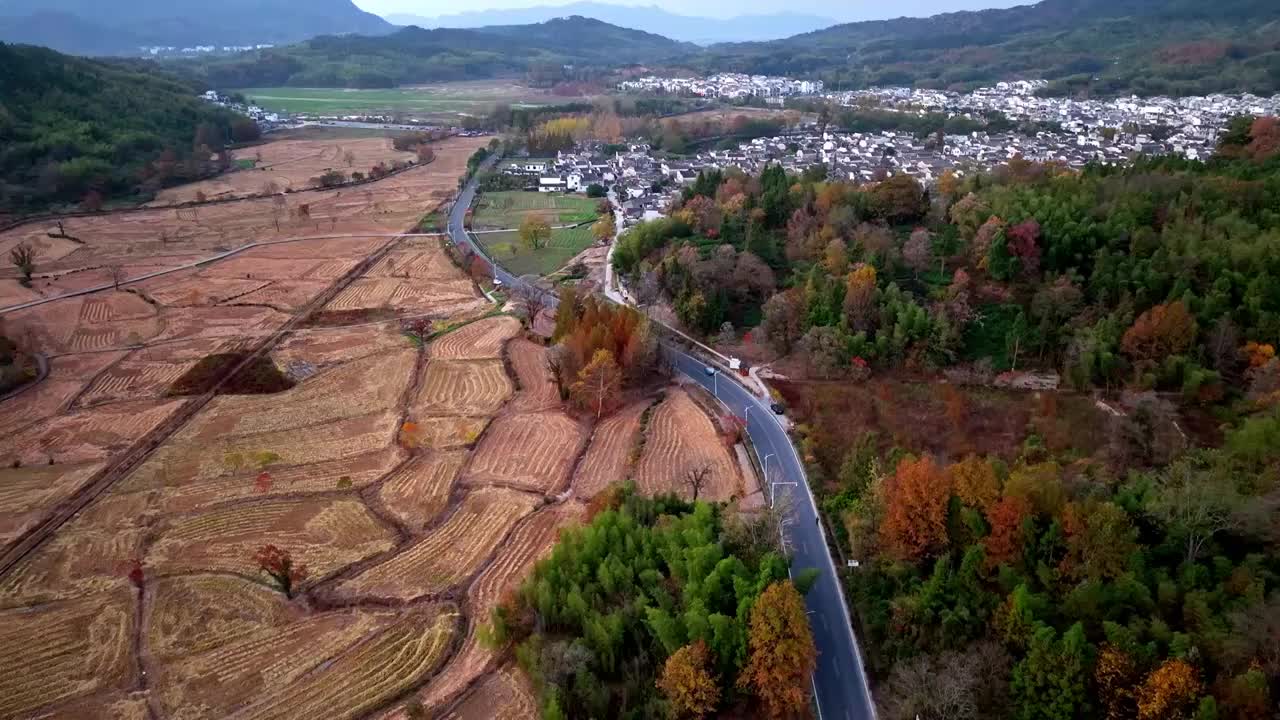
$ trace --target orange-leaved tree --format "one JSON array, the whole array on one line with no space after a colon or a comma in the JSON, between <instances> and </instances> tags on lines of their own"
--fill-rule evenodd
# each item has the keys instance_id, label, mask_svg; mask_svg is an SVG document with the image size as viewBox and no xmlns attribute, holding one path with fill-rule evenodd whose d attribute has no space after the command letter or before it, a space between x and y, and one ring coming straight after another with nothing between
<instances>
[{"instance_id":1,"label":"orange-leaved tree","mask_svg":"<svg viewBox=\"0 0 1280 720\"><path fill-rule=\"evenodd\" d=\"M816 664L816 649L802 597L791 581L781 581L767 587L751 609L748 642L749 657L738 680L739 686L754 693L763 702L766 715L772 718L788 717L802 713L808 706L810 695L810 677Z\"/></svg>"},{"instance_id":2,"label":"orange-leaved tree","mask_svg":"<svg viewBox=\"0 0 1280 720\"><path fill-rule=\"evenodd\" d=\"M255 560L262 571L267 573L278 588L288 598L292 599L296 586L307 578L308 571L305 565L294 563L289 552L274 545L269 544L259 548L255 555Z\"/></svg>"},{"instance_id":3,"label":"orange-leaved tree","mask_svg":"<svg viewBox=\"0 0 1280 720\"><path fill-rule=\"evenodd\" d=\"M1024 495L1006 495L990 509L986 516L992 529L985 542L985 552L988 565L994 567L1004 564L1012 564L1020 559L1024 543L1023 538L1023 522L1034 514L1031 502Z\"/></svg>"},{"instance_id":4,"label":"orange-leaved tree","mask_svg":"<svg viewBox=\"0 0 1280 720\"><path fill-rule=\"evenodd\" d=\"M701 718L714 711L719 702L720 694L718 679L709 668L711 659L709 650L704 640L698 640L682 647L667 658L656 684L670 703L672 715L678 718Z\"/></svg>"},{"instance_id":5,"label":"orange-leaved tree","mask_svg":"<svg viewBox=\"0 0 1280 720\"><path fill-rule=\"evenodd\" d=\"M1155 306L1140 315L1134 323L1125 333L1122 340L1122 349L1142 367L1158 364L1168 357L1180 354L1192 345L1197 335L1196 321L1181 300Z\"/></svg>"},{"instance_id":6,"label":"orange-leaved tree","mask_svg":"<svg viewBox=\"0 0 1280 720\"><path fill-rule=\"evenodd\" d=\"M918 560L943 549L947 543L947 509L951 494L949 476L928 457L918 459L903 459L892 476L887 479L885 496L887 504L884 520L880 528L882 542L889 553L902 559Z\"/></svg>"},{"instance_id":7,"label":"orange-leaved tree","mask_svg":"<svg viewBox=\"0 0 1280 720\"><path fill-rule=\"evenodd\" d=\"M1168 660L1150 674L1138 690L1138 720L1179 720L1190 716L1201 689L1196 669L1186 661L1178 658Z\"/></svg>"},{"instance_id":8,"label":"orange-leaved tree","mask_svg":"<svg viewBox=\"0 0 1280 720\"><path fill-rule=\"evenodd\" d=\"M588 364L579 371L577 381L571 386L570 393L571 397L578 406L593 413L598 420L615 406L621 387L621 374L613 355L609 350L601 349L595 352Z\"/></svg>"}]
</instances>

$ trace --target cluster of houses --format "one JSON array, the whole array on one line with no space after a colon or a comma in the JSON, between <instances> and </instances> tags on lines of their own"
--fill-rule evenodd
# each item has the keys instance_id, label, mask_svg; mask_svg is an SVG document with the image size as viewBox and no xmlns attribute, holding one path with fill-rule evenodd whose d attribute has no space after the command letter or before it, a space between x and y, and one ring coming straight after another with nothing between
<instances>
[{"instance_id":1,"label":"cluster of houses","mask_svg":"<svg viewBox=\"0 0 1280 720\"><path fill-rule=\"evenodd\" d=\"M228 97L212 89L203 93L202 98L206 101L232 110L255 120L264 131L268 130L290 121L288 117L283 117L277 113L267 111L255 105L234 102Z\"/></svg>"},{"instance_id":2,"label":"cluster of houses","mask_svg":"<svg viewBox=\"0 0 1280 720\"><path fill-rule=\"evenodd\" d=\"M222 54L233 54L243 52L273 48L274 44L257 44L255 45L231 46L203 45L183 47L169 46L145 46L139 48L141 55L153 57L188 56L193 56L217 53Z\"/></svg>"},{"instance_id":3,"label":"cluster of houses","mask_svg":"<svg viewBox=\"0 0 1280 720\"><path fill-rule=\"evenodd\" d=\"M1212 154L1222 132L1232 118L1241 115L1280 115L1280 94L1266 99L1251 94L1174 97L1127 97L1108 99L1080 99L1037 96L1036 92L1048 84L1044 81L1015 81L964 93L896 87L889 87L830 94L826 97L842 105L879 108L914 113L942 113L976 118L996 111L1013 120L1056 124L1063 129L1023 150L1027 157L1073 161L1081 158L1107 161L1124 158L1135 153L1180 155L1193 159L1203 159Z\"/></svg>"},{"instance_id":4,"label":"cluster of houses","mask_svg":"<svg viewBox=\"0 0 1280 720\"><path fill-rule=\"evenodd\" d=\"M820 94L823 90L823 81L799 80L783 77L734 73L724 73L701 78L684 78L649 76L625 81L619 84L619 90L634 92L663 93L673 95L731 99L740 99L752 97L775 98Z\"/></svg>"}]
</instances>

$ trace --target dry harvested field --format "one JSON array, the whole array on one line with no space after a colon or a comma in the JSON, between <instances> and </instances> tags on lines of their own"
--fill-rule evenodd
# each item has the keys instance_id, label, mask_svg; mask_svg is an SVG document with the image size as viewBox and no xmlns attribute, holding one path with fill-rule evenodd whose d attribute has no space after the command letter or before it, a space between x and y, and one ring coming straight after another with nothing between
<instances>
[{"instance_id":1,"label":"dry harvested field","mask_svg":"<svg viewBox=\"0 0 1280 720\"><path fill-rule=\"evenodd\" d=\"M434 360L475 360L499 358L506 342L516 336L521 328L520 322L513 317L505 316L497 316L476 321L447 334L433 342L428 351L429 357Z\"/></svg>"},{"instance_id":2,"label":"dry harvested field","mask_svg":"<svg viewBox=\"0 0 1280 720\"><path fill-rule=\"evenodd\" d=\"M36 277L31 290L18 285L14 269L6 267L0 275L0 307L112 282L110 268L118 267L126 279L161 270L169 270L253 243L335 235L326 246L311 240L279 246L282 260L301 265L306 258L295 258L288 246L311 243L311 254L338 260L335 250L363 238L400 232L414 225L422 215L453 196L469 155L486 142L484 138L453 138L434 144L437 160L374 183L342 189L306 191L286 195L186 208L154 208L63 220L63 231L75 240L48 236L59 231L55 222L34 222L0 233L0 256L7 256L11 248L24 241L36 249ZM259 271L251 264L230 277L242 278ZM310 279L294 273L288 280Z\"/></svg>"},{"instance_id":3,"label":"dry harvested field","mask_svg":"<svg viewBox=\"0 0 1280 720\"><path fill-rule=\"evenodd\" d=\"M553 496L564 489L574 461L581 452L588 436L583 425L562 412L552 412L506 415L497 419L484 435L462 480L467 485L500 485Z\"/></svg>"},{"instance_id":4,"label":"dry harvested field","mask_svg":"<svg viewBox=\"0 0 1280 720\"><path fill-rule=\"evenodd\" d=\"M442 593L476 572L497 549L503 538L521 518L533 511L540 501L535 495L503 488L481 488L468 493L456 511L422 538L384 562L380 563L337 585L335 593L345 599L370 598L407 600Z\"/></svg>"},{"instance_id":5,"label":"dry harvested field","mask_svg":"<svg viewBox=\"0 0 1280 720\"><path fill-rule=\"evenodd\" d=\"M416 160L416 153L395 150L390 137L317 140L303 139L278 140L233 151L233 161L253 162L253 168L230 172L219 177L162 191L152 205L161 206L194 201L200 192L209 200L249 196L269 192L309 189L316 186L314 180L329 169L349 174L354 171L367 172L380 162L389 167L392 163Z\"/></svg>"},{"instance_id":6,"label":"dry harvested field","mask_svg":"<svg viewBox=\"0 0 1280 720\"><path fill-rule=\"evenodd\" d=\"M624 482L630 477L635 459L633 455L640 438L642 415L653 406L650 400L643 400L631 404L597 425L592 436L590 446L575 471L572 488L576 497L589 499L611 485Z\"/></svg>"},{"instance_id":7,"label":"dry harvested field","mask_svg":"<svg viewBox=\"0 0 1280 720\"><path fill-rule=\"evenodd\" d=\"M430 360L427 365L420 390L412 406L414 415L448 415L485 416L495 414L512 394L513 388L501 362L496 360L462 361Z\"/></svg>"},{"instance_id":8,"label":"dry harvested field","mask_svg":"<svg viewBox=\"0 0 1280 720\"><path fill-rule=\"evenodd\" d=\"M519 669L513 665L508 665L479 683L448 712L442 716L442 720L533 720L540 716L536 699L528 682Z\"/></svg>"},{"instance_id":9,"label":"dry harvested field","mask_svg":"<svg viewBox=\"0 0 1280 720\"><path fill-rule=\"evenodd\" d=\"M652 411L646 431L645 447L634 473L637 489L647 494L675 492L686 496L688 491L681 482L688 472L702 468L709 469L710 475L700 497L722 501L745 495L736 462L718 434L712 421L682 387L668 389L666 398Z\"/></svg>"},{"instance_id":10,"label":"dry harvested field","mask_svg":"<svg viewBox=\"0 0 1280 720\"><path fill-rule=\"evenodd\" d=\"M417 698L433 717L533 717L536 707L518 672L478 643L478 631L496 602L550 551L561 528L580 521L586 507L565 492L572 474L581 488L629 469L643 408L628 408L596 432L562 410L540 346L519 338L521 323L503 315L468 323L421 347L400 331L398 316L418 315L450 325L470 320L490 307L434 239L394 239L341 231L338 237L272 245L125 287L5 314L6 322L26 325L51 356L49 377L0 409L0 667L36 670L0 675L0 717L147 720L406 717L405 699ZM261 349L266 360L253 367L289 377L263 394L169 395L175 381L207 366L210 355ZM435 201L407 184L421 168L385 181L388 196L406 209L366 221L402 230ZM258 566L254 554L271 544L308 570L287 598ZM127 237L128 226L97 247L77 246L62 259L69 266ZM356 297L351 288L410 288ZM149 241L144 234L135 255L145 257Z\"/></svg>"},{"instance_id":11,"label":"dry harvested field","mask_svg":"<svg viewBox=\"0 0 1280 720\"><path fill-rule=\"evenodd\" d=\"M521 412L535 412L559 407L561 402L558 388L548 366L549 352L545 347L524 339L516 339L507 344L508 359L519 383L519 389L512 403L512 409Z\"/></svg>"}]
</instances>

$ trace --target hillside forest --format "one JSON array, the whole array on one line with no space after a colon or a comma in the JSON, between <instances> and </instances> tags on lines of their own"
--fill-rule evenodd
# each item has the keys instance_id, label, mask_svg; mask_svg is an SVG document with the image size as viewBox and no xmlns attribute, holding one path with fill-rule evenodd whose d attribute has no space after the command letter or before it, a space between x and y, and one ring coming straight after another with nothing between
<instances>
[{"instance_id":1,"label":"hillside forest","mask_svg":"<svg viewBox=\"0 0 1280 720\"><path fill-rule=\"evenodd\" d=\"M1280 682L1280 359L1280 126L1273 117L1234 122L1212 162L1149 158L1129 167L1064 168L1015 160L986 174L944 176L928 193L910 176L893 176L862 186L827 180L820 169L791 177L776 165L753 177L736 172L705 172L677 201L669 218L640 225L620 239L613 261L642 302L667 305L687 327L715 339L737 342L810 378L811 392L799 384L797 437L818 501L843 556L862 560L846 584L884 718L1016 718L1020 720L1108 718L1273 718ZM940 401L929 426L952 438L973 423L1025 418L1012 443L997 447L980 433L956 443L927 442L909 428L850 436L859 416L878 413L883 428L921 393ZM1009 397L987 389L1024 371L1061 376L1062 391L1017 394L1018 412L999 410Z\"/></svg>"},{"instance_id":2,"label":"hillside forest","mask_svg":"<svg viewBox=\"0 0 1280 720\"><path fill-rule=\"evenodd\" d=\"M196 97L198 88L162 72L149 63L101 62L70 57L39 47L0 44L0 212L32 212L56 206L96 210L112 198L145 198L165 187L204 178L230 167L230 155L224 151L228 144L258 139L258 128L253 121L207 103Z\"/></svg>"}]
</instances>

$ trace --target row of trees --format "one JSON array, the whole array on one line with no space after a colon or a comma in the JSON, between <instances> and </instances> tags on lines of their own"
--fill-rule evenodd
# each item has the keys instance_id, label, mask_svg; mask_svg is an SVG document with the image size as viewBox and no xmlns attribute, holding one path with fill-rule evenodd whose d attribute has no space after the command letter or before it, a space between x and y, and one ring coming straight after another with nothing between
<instances>
[{"instance_id":1,"label":"row of trees","mask_svg":"<svg viewBox=\"0 0 1280 720\"><path fill-rule=\"evenodd\" d=\"M491 645L512 649L537 690L543 718L636 718L661 716L699 718L758 702L758 713L774 719L807 714L816 652L801 593L814 576L803 572L797 586L788 577L787 562L770 543L775 533L751 526L761 520L730 515L725 508L701 502L689 504L673 497L643 498L628 488L613 488L594 501L596 514L587 526L565 531L549 558L539 563L524 584L496 608L484 635Z\"/></svg>"}]
</instances>

